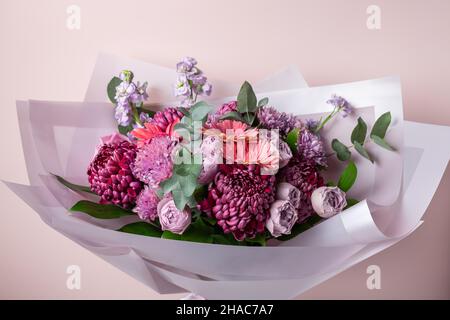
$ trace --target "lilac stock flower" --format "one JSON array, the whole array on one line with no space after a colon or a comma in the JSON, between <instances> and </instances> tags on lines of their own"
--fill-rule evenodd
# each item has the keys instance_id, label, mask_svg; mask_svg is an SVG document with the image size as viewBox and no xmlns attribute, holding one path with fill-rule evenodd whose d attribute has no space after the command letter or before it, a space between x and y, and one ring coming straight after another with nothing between
<instances>
[{"instance_id":1,"label":"lilac stock flower","mask_svg":"<svg viewBox=\"0 0 450 320\"><path fill-rule=\"evenodd\" d=\"M327 103L332 105L335 108L339 109L342 114L343 118L347 116L353 112L353 108L347 100L342 97L335 94L333 94L331 98L332 99L327 100Z\"/></svg>"},{"instance_id":2,"label":"lilac stock flower","mask_svg":"<svg viewBox=\"0 0 450 320\"><path fill-rule=\"evenodd\" d=\"M141 105L144 101L148 99L147 88L148 83L146 82L145 81L142 85L138 82L137 82L135 91L129 97L131 102L137 105Z\"/></svg>"},{"instance_id":3,"label":"lilac stock flower","mask_svg":"<svg viewBox=\"0 0 450 320\"><path fill-rule=\"evenodd\" d=\"M183 97L187 98L191 96L191 87L188 80L187 76L184 74L179 74L177 78L177 81L174 92L176 97Z\"/></svg>"},{"instance_id":4,"label":"lilac stock flower","mask_svg":"<svg viewBox=\"0 0 450 320\"><path fill-rule=\"evenodd\" d=\"M127 101L124 103L118 103L118 104L115 110L115 118L117 122L120 126L127 126L131 124L132 120L132 115L131 108L128 102Z\"/></svg>"},{"instance_id":5,"label":"lilac stock flower","mask_svg":"<svg viewBox=\"0 0 450 320\"><path fill-rule=\"evenodd\" d=\"M194 58L189 57L185 57L176 65L177 73L178 73L174 93L176 97L181 97L183 106L189 107L195 103L198 95L205 96L210 96L212 88L211 84L207 82L207 78L200 69L196 68L197 62Z\"/></svg>"},{"instance_id":6,"label":"lilac stock flower","mask_svg":"<svg viewBox=\"0 0 450 320\"><path fill-rule=\"evenodd\" d=\"M117 102L124 102L129 100L130 96L134 94L136 90L136 86L134 83L130 83L125 81L122 81L116 88L116 93L115 98Z\"/></svg>"},{"instance_id":7,"label":"lilac stock flower","mask_svg":"<svg viewBox=\"0 0 450 320\"><path fill-rule=\"evenodd\" d=\"M195 59L191 57L184 57L178 64L177 62L176 68L178 73L186 73L191 72L194 67L197 63L196 59Z\"/></svg>"},{"instance_id":8,"label":"lilac stock flower","mask_svg":"<svg viewBox=\"0 0 450 320\"><path fill-rule=\"evenodd\" d=\"M313 119L307 119L305 122L305 127L310 131L314 132L315 129L319 126L320 122L320 121Z\"/></svg>"}]
</instances>

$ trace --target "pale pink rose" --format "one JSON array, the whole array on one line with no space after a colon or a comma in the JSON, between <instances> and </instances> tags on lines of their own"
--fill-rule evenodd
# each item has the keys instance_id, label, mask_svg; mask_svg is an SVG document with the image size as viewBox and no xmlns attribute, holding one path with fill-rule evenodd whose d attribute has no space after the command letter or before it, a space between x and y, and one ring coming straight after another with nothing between
<instances>
[{"instance_id":1,"label":"pale pink rose","mask_svg":"<svg viewBox=\"0 0 450 320\"><path fill-rule=\"evenodd\" d=\"M187 210L178 210L172 198L170 197L166 197L159 202L157 207L157 211L162 231L167 230L173 233L178 234L182 234L187 228L191 222L191 213Z\"/></svg>"},{"instance_id":2,"label":"pale pink rose","mask_svg":"<svg viewBox=\"0 0 450 320\"><path fill-rule=\"evenodd\" d=\"M346 196L345 192L337 187L320 187L313 191L311 196L311 200L312 206L314 210L320 217L325 218L329 218L342 211L347 205Z\"/></svg>"},{"instance_id":3,"label":"pale pink rose","mask_svg":"<svg viewBox=\"0 0 450 320\"><path fill-rule=\"evenodd\" d=\"M270 211L270 216L266 223L266 227L269 231L274 237L278 237L284 234L286 235L291 233L291 229L295 224L298 218L297 212L293 205L289 201L283 200L278 200L271 204Z\"/></svg>"}]
</instances>

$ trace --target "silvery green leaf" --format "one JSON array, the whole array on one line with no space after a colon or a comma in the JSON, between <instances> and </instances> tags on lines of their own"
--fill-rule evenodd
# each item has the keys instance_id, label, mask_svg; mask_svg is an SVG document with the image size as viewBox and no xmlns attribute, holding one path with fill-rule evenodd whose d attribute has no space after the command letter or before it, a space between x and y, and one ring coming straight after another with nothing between
<instances>
[{"instance_id":1,"label":"silvery green leaf","mask_svg":"<svg viewBox=\"0 0 450 320\"><path fill-rule=\"evenodd\" d=\"M192 106L190 112L191 112L191 116L193 121L202 121L208 114L212 109L206 102L205 102L202 101L197 103Z\"/></svg>"},{"instance_id":2,"label":"silvery green leaf","mask_svg":"<svg viewBox=\"0 0 450 320\"><path fill-rule=\"evenodd\" d=\"M371 136L372 141L376 143L378 145L390 151L395 151L395 148L394 148L387 143L384 139L374 135Z\"/></svg>"},{"instance_id":3,"label":"silvery green leaf","mask_svg":"<svg viewBox=\"0 0 450 320\"><path fill-rule=\"evenodd\" d=\"M254 112L257 108L257 99L252 87L249 82L245 81L241 87L237 98L237 108L240 113Z\"/></svg>"},{"instance_id":4,"label":"silvery green leaf","mask_svg":"<svg viewBox=\"0 0 450 320\"><path fill-rule=\"evenodd\" d=\"M263 107L267 105L269 101L270 100L266 97L264 98L260 100L259 99L258 106L259 107Z\"/></svg>"},{"instance_id":5,"label":"silvery green leaf","mask_svg":"<svg viewBox=\"0 0 450 320\"><path fill-rule=\"evenodd\" d=\"M345 161L349 159L351 155L351 153L347 147L337 139L333 139L332 142L332 149L336 152L337 158L341 161Z\"/></svg>"},{"instance_id":6,"label":"silvery green leaf","mask_svg":"<svg viewBox=\"0 0 450 320\"><path fill-rule=\"evenodd\" d=\"M357 142L355 142L354 145L355 149L359 154L373 163L374 162L370 155L367 151L362 145Z\"/></svg>"},{"instance_id":7,"label":"silvery green leaf","mask_svg":"<svg viewBox=\"0 0 450 320\"><path fill-rule=\"evenodd\" d=\"M351 136L351 142L354 143L355 141L362 145L363 145L366 138L367 130L367 126L363 119L360 116L358 119L358 122L356 126L353 130Z\"/></svg>"}]
</instances>

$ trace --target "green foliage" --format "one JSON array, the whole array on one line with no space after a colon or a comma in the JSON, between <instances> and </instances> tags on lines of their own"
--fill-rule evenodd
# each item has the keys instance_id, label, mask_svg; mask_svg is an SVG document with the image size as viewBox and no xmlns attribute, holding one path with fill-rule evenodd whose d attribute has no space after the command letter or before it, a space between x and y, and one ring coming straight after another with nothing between
<instances>
[{"instance_id":1,"label":"green foliage","mask_svg":"<svg viewBox=\"0 0 450 320\"><path fill-rule=\"evenodd\" d=\"M134 213L128 210L122 208L118 206L111 204L100 204L86 200L81 200L74 205L69 211L81 212L89 215L95 218L100 219L112 219L119 218L124 216L133 215Z\"/></svg>"},{"instance_id":2,"label":"green foliage","mask_svg":"<svg viewBox=\"0 0 450 320\"><path fill-rule=\"evenodd\" d=\"M340 177L338 182L338 186L342 191L347 192L353 185L356 180L357 176L357 168L354 162L350 161L347 166L342 173Z\"/></svg>"}]
</instances>

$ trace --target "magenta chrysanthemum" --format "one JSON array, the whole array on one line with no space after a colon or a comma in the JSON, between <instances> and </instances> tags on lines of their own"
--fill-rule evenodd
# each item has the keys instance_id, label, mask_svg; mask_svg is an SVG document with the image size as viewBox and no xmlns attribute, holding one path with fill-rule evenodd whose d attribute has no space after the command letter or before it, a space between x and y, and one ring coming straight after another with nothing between
<instances>
[{"instance_id":1,"label":"magenta chrysanthemum","mask_svg":"<svg viewBox=\"0 0 450 320\"><path fill-rule=\"evenodd\" d=\"M220 117L230 112L238 110L237 109L237 101L231 101L229 102L224 104L217 109L213 114L209 114L207 120L204 127L209 128L214 127L215 123L216 125L220 118Z\"/></svg>"},{"instance_id":2,"label":"magenta chrysanthemum","mask_svg":"<svg viewBox=\"0 0 450 320\"><path fill-rule=\"evenodd\" d=\"M300 203L297 208L298 214L298 218L297 222L300 223L315 213L311 204L311 195L314 190L324 185L323 179L319 174L317 170L316 165L314 162L298 158L299 157L292 159L286 167L282 169L281 175L284 180L299 189L301 193Z\"/></svg>"},{"instance_id":3,"label":"magenta chrysanthemum","mask_svg":"<svg viewBox=\"0 0 450 320\"><path fill-rule=\"evenodd\" d=\"M289 114L284 112L280 112L274 108L269 106L266 106L259 109L257 116L260 123L267 129L273 130L278 129L282 135L285 135L295 128L299 128L303 126L303 124L300 118L292 114Z\"/></svg>"},{"instance_id":4,"label":"magenta chrysanthemum","mask_svg":"<svg viewBox=\"0 0 450 320\"><path fill-rule=\"evenodd\" d=\"M175 143L166 136L157 136L138 149L134 163L132 167L132 172L136 178L152 187L157 187L161 181L165 180L171 177L173 168L172 153Z\"/></svg>"},{"instance_id":5,"label":"magenta chrysanthemum","mask_svg":"<svg viewBox=\"0 0 450 320\"><path fill-rule=\"evenodd\" d=\"M323 142L319 136L313 133L309 130L305 128L300 132L297 144L297 149L299 154L306 160L314 162L319 165L326 167L327 165L327 160L324 147Z\"/></svg>"},{"instance_id":6,"label":"magenta chrysanthemum","mask_svg":"<svg viewBox=\"0 0 450 320\"><path fill-rule=\"evenodd\" d=\"M167 127L173 123L177 122L183 118L184 114L177 109L178 108L172 107L168 107L164 109L164 110L156 112L156 113L153 117L153 119L149 121L156 125L164 132L166 131Z\"/></svg>"},{"instance_id":7,"label":"magenta chrysanthemum","mask_svg":"<svg viewBox=\"0 0 450 320\"><path fill-rule=\"evenodd\" d=\"M275 199L275 176L269 175L261 175L259 166L252 165L220 165L220 170L217 174L214 181L209 188L208 198L201 203L201 209L207 212L213 217L217 219L217 224L223 229L224 233L232 233L236 239L241 241L247 238L253 238L258 234L264 232L265 224L269 215L270 205Z\"/></svg>"},{"instance_id":8,"label":"magenta chrysanthemum","mask_svg":"<svg viewBox=\"0 0 450 320\"><path fill-rule=\"evenodd\" d=\"M105 144L100 147L96 155L87 170L88 178L92 191L101 197L101 203L111 203L128 209L133 207L137 196L142 188L142 183L133 176L130 166L134 161L136 154L136 147L128 141L123 141L118 143Z\"/></svg>"},{"instance_id":9,"label":"magenta chrysanthemum","mask_svg":"<svg viewBox=\"0 0 450 320\"><path fill-rule=\"evenodd\" d=\"M141 191L136 200L136 205L133 211L138 214L139 218L145 221L154 221L157 216L157 207L159 199L154 189L147 186L145 186L144 190Z\"/></svg>"}]
</instances>

